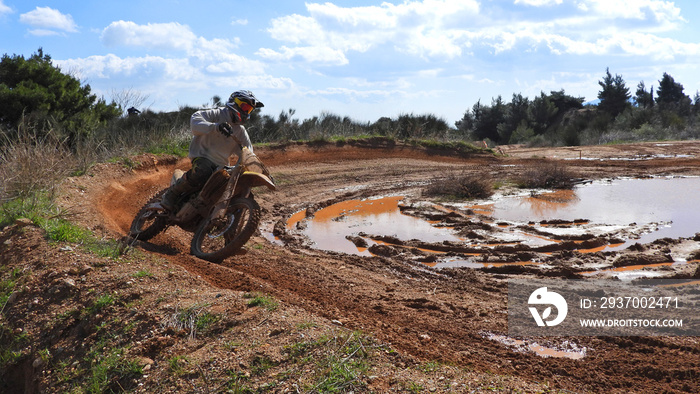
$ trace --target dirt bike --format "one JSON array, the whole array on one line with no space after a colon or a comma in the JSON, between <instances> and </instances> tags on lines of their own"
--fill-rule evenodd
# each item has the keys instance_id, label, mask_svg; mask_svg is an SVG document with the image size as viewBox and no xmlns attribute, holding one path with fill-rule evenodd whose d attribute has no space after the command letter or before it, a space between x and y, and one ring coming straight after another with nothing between
<instances>
[{"instance_id":1,"label":"dirt bike","mask_svg":"<svg viewBox=\"0 0 700 394\"><path fill-rule=\"evenodd\" d=\"M245 146L235 166L226 166L216 170L198 193L183 197L172 211L165 210L160 202L168 188L161 190L140 209L132 222L129 235L134 239L146 241L152 238L169 226L176 225L187 231L194 233L191 243L190 253L197 257L213 262L219 263L239 250L257 230L261 217L261 209L251 193L254 187L265 186L272 190L276 189L274 181L264 164ZM176 170L171 181L171 185L184 175L184 171Z\"/></svg>"}]
</instances>

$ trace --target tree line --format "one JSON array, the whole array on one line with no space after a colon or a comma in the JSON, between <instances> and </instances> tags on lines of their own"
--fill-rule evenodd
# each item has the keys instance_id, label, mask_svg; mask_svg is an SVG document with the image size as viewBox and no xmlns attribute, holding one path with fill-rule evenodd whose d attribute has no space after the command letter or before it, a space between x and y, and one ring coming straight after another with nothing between
<instances>
[{"instance_id":1,"label":"tree line","mask_svg":"<svg viewBox=\"0 0 700 394\"><path fill-rule=\"evenodd\" d=\"M501 96L492 100L490 105L483 104L479 101L466 111L461 119L454 125L463 134L478 140L487 139L499 144L526 143L537 145L566 145L597 144L620 140L674 139L697 138L699 134L697 126L700 113L700 96L697 92L692 100L685 92L683 85L675 81L671 75L664 73L655 91L653 86L648 89L643 81L639 82L634 95L620 74L611 75L609 68L599 82L598 105L584 105L584 98L567 95L564 90L542 93L531 100L519 93L513 95L510 102L505 102Z\"/></svg>"},{"instance_id":2,"label":"tree line","mask_svg":"<svg viewBox=\"0 0 700 394\"><path fill-rule=\"evenodd\" d=\"M431 114L403 114L393 118L383 117L374 122L359 122L348 117L326 112L305 120L296 119L294 109L285 109L275 116L254 111L247 125L256 142L324 139L368 135L376 135L399 139L425 139L474 141L489 140L496 144L523 143L534 145L568 145L595 144L621 140L671 139L697 138L699 134L697 124L700 113L700 97L697 92L692 99L684 92L684 87L665 72L656 86L648 88L641 81L633 94L621 75L612 75L608 68L599 83L598 105L584 105L584 98L568 95L564 90L553 91L530 98L517 93L507 103L500 95L487 105L478 100L452 127L443 119ZM125 108L131 104L141 105L145 99L132 91L113 95L120 102L109 102L92 94L90 86L52 64L51 57L40 49L30 57L2 55L0 66L0 146L30 135L43 142L50 141L74 151L82 149L112 150L166 143L175 139L187 144L189 116L199 108L184 106L173 112L154 112L144 108L137 117L124 116ZM215 95L207 106L222 105L220 97Z\"/></svg>"}]
</instances>

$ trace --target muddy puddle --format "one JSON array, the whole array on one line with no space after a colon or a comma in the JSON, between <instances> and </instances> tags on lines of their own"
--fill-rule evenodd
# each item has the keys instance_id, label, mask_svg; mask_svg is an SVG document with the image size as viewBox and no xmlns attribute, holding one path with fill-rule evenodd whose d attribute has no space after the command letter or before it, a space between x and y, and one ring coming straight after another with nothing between
<instances>
[{"instance_id":1,"label":"muddy puddle","mask_svg":"<svg viewBox=\"0 0 700 394\"><path fill-rule=\"evenodd\" d=\"M376 199L362 200L349 200L332 205L316 212L311 220L305 220L303 233L311 240L316 248L326 250L366 256L373 255L368 249L373 245L383 244L381 242L367 237L363 237L359 234L368 234L390 235L403 240L418 239L430 242L438 242L446 240L458 241L460 239L447 229L436 228L430 222L420 218L401 214L398 203L403 200L404 196L391 196ZM306 217L303 211L290 218L287 225L290 229L296 227L300 221ZM358 246L347 238L353 236L361 237L367 244Z\"/></svg>"},{"instance_id":2,"label":"muddy puddle","mask_svg":"<svg viewBox=\"0 0 700 394\"><path fill-rule=\"evenodd\" d=\"M572 190L544 191L519 191L515 194L495 196L489 200L466 204L436 204L414 200L403 196L390 196L373 199L344 201L327 207L309 215L303 210L287 220L287 229L303 234L314 248L364 256L376 255L399 256L436 268L461 267L499 269L506 267L550 269L558 252L571 251L592 255L600 252L621 250L635 244L646 244L662 238L689 238L700 231L700 178L655 178L651 179L621 179L594 182L578 186ZM609 260L591 261L579 271L588 275L607 270L615 275L634 277L635 268L612 268ZM686 262L683 257L655 265L661 269ZM652 264L641 262L639 270L649 268Z\"/></svg>"},{"instance_id":3,"label":"muddy puddle","mask_svg":"<svg viewBox=\"0 0 700 394\"><path fill-rule=\"evenodd\" d=\"M603 226L631 227L649 225L655 228L638 238L618 246L618 249L627 247L631 242L646 243L665 237L674 238L689 237L700 231L700 211L697 207L700 202L700 178L685 178L624 179L596 182L578 187L573 190L564 190L518 198L502 198L492 205L492 216L500 220L520 222L539 222L550 219L556 219L571 222L581 219Z\"/></svg>"},{"instance_id":4,"label":"muddy puddle","mask_svg":"<svg viewBox=\"0 0 700 394\"><path fill-rule=\"evenodd\" d=\"M507 336L490 333L482 334L485 338L493 341L498 342L512 349L517 352L522 352L524 353L531 352L541 357L566 358L576 360L583 359L587 354L588 348L579 346L572 342L566 341L555 346L551 345L545 346L531 340L525 339L515 339Z\"/></svg>"}]
</instances>

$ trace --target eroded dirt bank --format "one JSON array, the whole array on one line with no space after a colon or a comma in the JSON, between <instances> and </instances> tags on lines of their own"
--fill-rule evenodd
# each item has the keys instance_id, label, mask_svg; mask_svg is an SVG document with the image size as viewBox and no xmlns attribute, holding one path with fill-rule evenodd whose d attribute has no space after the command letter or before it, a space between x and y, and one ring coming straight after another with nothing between
<instances>
[{"instance_id":1,"label":"eroded dirt bank","mask_svg":"<svg viewBox=\"0 0 700 394\"><path fill-rule=\"evenodd\" d=\"M700 344L696 338L618 337L537 338L538 342L556 349L571 343L587 350L584 359L543 358L530 351L519 351L488 336L507 334L507 278L516 275L524 278L544 275L540 271L523 268L474 270L469 268L434 270L413 260L400 251L370 258L315 250L294 231L279 233L285 244L272 243L260 234L253 238L245 252L226 260L220 267L189 256L189 234L177 229L170 229L141 247L205 279L213 288L264 292L294 307L342 323L343 327L366 331L413 360L437 360L483 372L511 375L528 382L549 382L552 389L582 392L700 392ZM469 173L497 180L514 179L526 169L546 161L558 161L585 179L666 175L700 175L700 142L677 142L593 147L530 149L512 146L503 148L504 157L487 154L464 156L400 146L333 146L290 145L283 149L259 148L256 152L269 166L280 188L276 193L260 192L255 196L265 211L264 233L302 209L316 210L337 201L393 194L419 197L426 182L451 174ZM174 167L186 168L188 162L146 158L142 167L133 172L100 171L96 177L73 179L65 205L87 200L97 210L79 216L86 225L116 238L126 233L132 217L149 196L166 186ZM653 262L642 256L665 252L675 244L683 244L689 255L700 251L699 240L683 239L645 246L643 250L626 250L599 254L599 258L611 260L627 255L638 264ZM578 277L571 265L584 257L579 251L562 249L551 255L548 262L556 266L546 276L563 278ZM681 273L688 277L696 275L697 264L692 263ZM498 261L497 254L486 257ZM532 253L520 250L511 253Z\"/></svg>"}]
</instances>

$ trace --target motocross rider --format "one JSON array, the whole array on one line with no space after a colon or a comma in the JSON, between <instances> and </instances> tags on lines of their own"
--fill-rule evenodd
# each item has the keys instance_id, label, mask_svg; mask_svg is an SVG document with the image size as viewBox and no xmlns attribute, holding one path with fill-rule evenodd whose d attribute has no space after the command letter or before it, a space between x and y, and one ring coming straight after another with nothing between
<instances>
[{"instance_id":1,"label":"motocross rider","mask_svg":"<svg viewBox=\"0 0 700 394\"><path fill-rule=\"evenodd\" d=\"M191 117L190 124L193 137L189 149L189 157L192 162L192 168L180 179L166 191L161 200L162 207L171 211L175 208L177 201L184 196L200 190L216 169L229 164L229 157L234 154L240 156L243 146L253 151L252 144L243 123L248 120L251 112L256 108L265 106L248 89L233 92L225 106L213 109L206 109L195 112Z\"/></svg>"}]
</instances>

